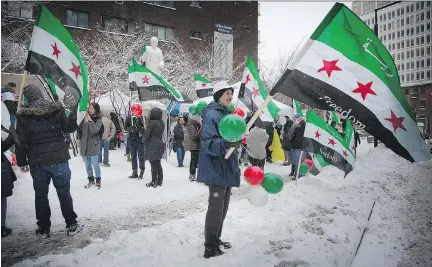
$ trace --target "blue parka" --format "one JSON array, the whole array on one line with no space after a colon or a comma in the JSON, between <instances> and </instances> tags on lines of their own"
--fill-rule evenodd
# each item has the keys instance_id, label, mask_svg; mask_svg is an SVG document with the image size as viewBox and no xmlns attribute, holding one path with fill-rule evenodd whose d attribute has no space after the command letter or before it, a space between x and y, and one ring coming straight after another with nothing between
<instances>
[{"instance_id":1,"label":"blue parka","mask_svg":"<svg viewBox=\"0 0 432 267\"><path fill-rule=\"evenodd\" d=\"M223 140L218 130L219 123L223 116L230 114L230 111L225 107L215 102L211 102L204 110L202 115L203 119L202 123L200 151L197 178L198 181L207 185L221 185L231 187L239 187L240 183L240 169L238 165L238 153L236 149L227 160L224 159L226 153L229 149L227 142Z\"/></svg>"}]
</instances>

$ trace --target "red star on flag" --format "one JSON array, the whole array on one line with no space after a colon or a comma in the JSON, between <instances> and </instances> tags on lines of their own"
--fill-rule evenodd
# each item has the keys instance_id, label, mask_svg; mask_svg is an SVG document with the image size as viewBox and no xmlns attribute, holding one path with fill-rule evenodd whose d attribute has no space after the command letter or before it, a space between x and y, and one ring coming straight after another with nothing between
<instances>
[{"instance_id":1,"label":"red star on flag","mask_svg":"<svg viewBox=\"0 0 432 267\"><path fill-rule=\"evenodd\" d=\"M348 154L346 150L343 150L343 155L346 157L348 157Z\"/></svg>"},{"instance_id":2,"label":"red star on flag","mask_svg":"<svg viewBox=\"0 0 432 267\"><path fill-rule=\"evenodd\" d=\"M259 90L255 88L253 88L253 96L254 98L259 95L260 95L259 92Z\"/></svg>"},{"instance_id":3,"label":"red star on flag","mask_svg":"<svg viewBox=\"0 0 432 267\"><path fill-rule=\"evenodd\" d=\"M150 77L149 79L146 75L144 78L142 78L144 84L149 84Z\"/></svg>"},{"instance_id":4,"label":"red star on flag","mask_svg":"<svg viewBox=\"0 0 432 267\"><path fill-rule=\"evenodd\" d=\"M315 138L319 139L319 137L323 134L320 134L318 130L315 132Z\"/></svg>"},{"instance_id":5,"label":"red star on flag","mask_svg":"<svg viewBox=\"0 0 432 267\"><path fill-rule=\"evenodd\" d=\"M51 55L55 55L58 61L58 57L61 52L58 48L55 42L53 46L51 43L51 45L53 49L53 54Z\"/></svg>"},{"instance_id":6,"label":"red star on flag","mask_svg":"<svg viewBox=\"0 0 432 267\"><path fill-rule=\"evenodd\" d=\"M354 145L351 147L351 151L352 149L353 151L357 149L356 148Z\"/></svg>"},{"instance_id":7,"label":"red star on flag","mask_svg":"<svg viewBox=\"0 0 432 267\"><path fill-rule=\"evenodd\" d=\"M206 83L202 83L201 86L204 87L206 86Z\"/></svg>"},{"instance_id":8,"label":"red star on flag","mask_svg":"<svg viewBox=\"0 0 432 267\"><path fill-rule=\"evenodd\" d=\"M359 87L355 89L351 92L356 93L360 93L362 97L363 100L365 100L368 93L369 94L376 95L376 94L371 88L372 82L371 82L364 84L357 82L358 86Z\"/></svg>"},{"instance_id":9,"label":"red star on flag","mask_svg":"<svg viewBox=\"0 0 432 267\"><path fill-rule=\"evenodd\" d=\"M83 76L82 75L80 71L80 65L75 65L72 61L72 66L73 66L69 71L75 72L74 73L76 77L77 80L79 75Z\"/></svg>"},{"instance_id":10,"label":"red star on flag","mask_svg":"<svg viewBox=\"0 0 432 267\"><path fill-rule=\"evenodd\" d=\"M141 58L139 58L139 62L142 66L143 63L143 59Z\"/></svg>"},{"instance_id":11,"label":"red star on flag","mask_svg":"<svg viewBox=\"0 0 432 267\"><path fill-rule=\"evenodd\" d=\"M250 77L249 73L246 77L246 83L245 81L246 84L251 80Z\"/></svg>"},{"instance_id":12,"label":"red star on flag","mask_svg":"<svg viewBox=\"0 0 432 267\"><path fill-rule=\"evenodd\" d=\"M330 77L332 73L332 71L339 71L343 70L341 69L336 65L338 61L339 60L326 61L328 60L323 60L323 62L324 66L318 70L318 72L325 71L326 71L327 74L329 78Z\"/></svg>"},{"instance_id":13,"label":"red star on flag","mask_svg":"<svg viewBox=\"0 0 432 267\"><path fill-rule=\"evenodd\" d=\"M384 119L390 122L391 122L395 132L399 127L405 131L407 131L405 127L403 126L402 122L403 122L405 118L403 117L397 117L393 111L391 111L391 118L386 118Z\"/></svg>"},{"instance_id":14,"label":"red star on flag","mask_svg":"<svg viewBox=\"0 0 432 267\"><path fill-rule=\"evenodd\" d=\"M331 144L334 148L334 145L337 143L333 140L335 139L330 139L329 137L329 143L327 144Z\"/></svg>"}]
</instances>

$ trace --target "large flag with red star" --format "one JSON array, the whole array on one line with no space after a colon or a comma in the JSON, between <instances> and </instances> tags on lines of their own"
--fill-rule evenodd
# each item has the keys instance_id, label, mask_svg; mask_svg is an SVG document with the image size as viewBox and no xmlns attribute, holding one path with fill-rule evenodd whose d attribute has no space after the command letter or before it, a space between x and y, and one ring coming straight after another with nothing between
<instances>
[{"instance_id":1,"label":"large flag with red star","mask_svg":"<svg viewBox=\"0 0 432 267\"><path fill-rule=\"evenodd\" d=\"M263 85L261 80L257 69L253 61L251 56L249 55L247 59L243 76L239 92L238 99L253 113L258 110L260 106L268 96L268 94ZM277 116L280 109L271 100L267 106L259 117L261 121L269 121L273 122Z\"/></svg>"},{"instance_id":2,"label":"large flag with red star","mask_svg":"<svg viewBox=\"0 0 432 267\"><path fill-rule=\"evenodd\" d=\"M86 111L88 104L88 79L87 70L78 48L69 32L64 28L62 23L46 8L42 5L40 14L36 21L33 31L25 68L29 73L40 75L63 92L63 97L62 101L67 108L78 107L78 111Z\"/></svg>"},{"instance_id":3,"label":"large flag with red star","mask_svg":"<svg viewBox=\"0 0 432 267\"><path fill-rule=\"evenodd\" d=\"M145 101L149 100L162 99L166 98L178 102L184 102L188 99L183 96L181 92L175 89L164 79L156 74L146 67L139 64L133 58L133 66L134 70L133 77L137 87L140 101Z\"/></svg>"},{"instance_id":4,"label":"large flag with red star","mask_svg":"<svg viewBox=\"0 0 432 267\"><path fill-rule=\"evenodd\" d=\"M198 97L198 98L202 98L207 97L213 95L213 88L214 86L210 81L203 77L197 74L194 74L194 78L196 87L196 93Z\"/></svg>"},{"instance_id":5,"label":"large flag with red star","mask_svg":"<svg viewBox=\"0 0 432 267\"><path fill-rule=\"evenodd\" d=\"M272 90L271 94L281 93L294 98L308 105L325 110L332 110L340 113L342 117L349 119L359 128L364 130L376 137L389 148L402 157L412 162L430 159L431 156L421 136L413 114L401 88L398 73L394 62L391 56L379 39L362 20L343 4L336 3L315 31Z\"/></svg>"},{"instance_id":6,"label":"large flag with red star","mask_svg":"<svg viewBox=\"0 0 432 267\"><path fill-rule=\"evenodd\" d=\"M303 140L303 150L311 154L310 158L314 161L314 169L310 172L316 176L322 168L327 165L333 165L343 171L346 175L353 170L355 163L355 154L354 152L355 148L352 142L354 136L354 132L351 124L348 120L346 126L347 130L344 138L332 127L327 123L318 115L312 111L307 111L306 116L306 123Z\"/></svg>"}]
</instances>

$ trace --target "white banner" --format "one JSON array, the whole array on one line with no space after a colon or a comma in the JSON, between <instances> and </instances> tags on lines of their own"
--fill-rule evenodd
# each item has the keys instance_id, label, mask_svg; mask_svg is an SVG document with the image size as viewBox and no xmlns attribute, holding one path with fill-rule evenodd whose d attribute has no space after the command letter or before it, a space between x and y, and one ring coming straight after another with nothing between
<instances>
[{"instance_id":1,"label":"white banner","mask_svg":"<svg viewBox=\"0 0 432 267\"><path fill-rule=\"evenodd\" d=\"M214 72L213 77L217 80L229 80L232 78L233 70L233 35L232 26L228 24L220 23L216 23L214 33L214 43L213 47L214 57Z\"/></svg>"}]
</instances>

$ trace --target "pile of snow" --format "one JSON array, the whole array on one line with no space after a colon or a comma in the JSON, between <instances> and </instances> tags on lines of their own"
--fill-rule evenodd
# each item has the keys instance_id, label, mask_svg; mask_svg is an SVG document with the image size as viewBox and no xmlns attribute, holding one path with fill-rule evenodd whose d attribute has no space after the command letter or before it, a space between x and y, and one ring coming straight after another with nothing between
<instances>
[{"instance_id":1,"label":"pile of snow","mask_svg":"<svg viewBox=\"0 0 432 267\"><path fill-rule=\"evenodd\" d=\"M203 258L204 225L208 190L206 186L188 181L188 168L177 168L174 153L164 163L164 186L160 188L146 188L144 183L150 180L150 170L148 163L143 182L126 178L131 169L123 156L123 150L111 153L111 168L102 170L102 190L84 189L86 175L80 158L71 161L73 177L71 184L75 210L86 225L82 233L72 238L62 237L67 245L60 249L55 243L51 250L30 234L35 226L33 189L30 175L21 175L15 185L14 194L9 200L8 225L15 228L12 236L2 240L4 246L14 247L14 238L28 240L20 243L21 254L33 247L42 246L35 260L30 259L20 262L16 266L186 266L194 267L203 266L285 266L357 266L392 266L413 256L423 266L431 266L432 260L426 263L427 253L410 254L413 246L418 248L430 246L426 241L431 238L431 231L427 232L426 224L430 218L430 204L423 214L419 203L426 205L432 194L430 176L432 161L412 164L402 159L384 147L368 150L372 147L365 142L360 146L355 170L343 180L343 173L331 166L324 169L320 175L303 177L295 184L288 176L291 168L273 164L266 165L265 172L280 172L286 183L280 194L272 195L264 208L256 208L250 205L247 199L247 186L243 180L240 189L233 190L232 199L223 230L222 239L233 243L233 247L222 256L207 260ZM53 232L64 232L64 225L55 192L51 187L50 197L52 210ZM354 257L364 228L368 228L358 254ZM414 214L425 221L415 223L410 214ZM368 218L374 202L376 202L370 223ZM184 163L187 167L190 159L188 155ZM420 203L414 192L421 198ZM50 252L57 255L44 255ZM424 230L419 233L418 226Z\"/></svg>"}]
</instances>

